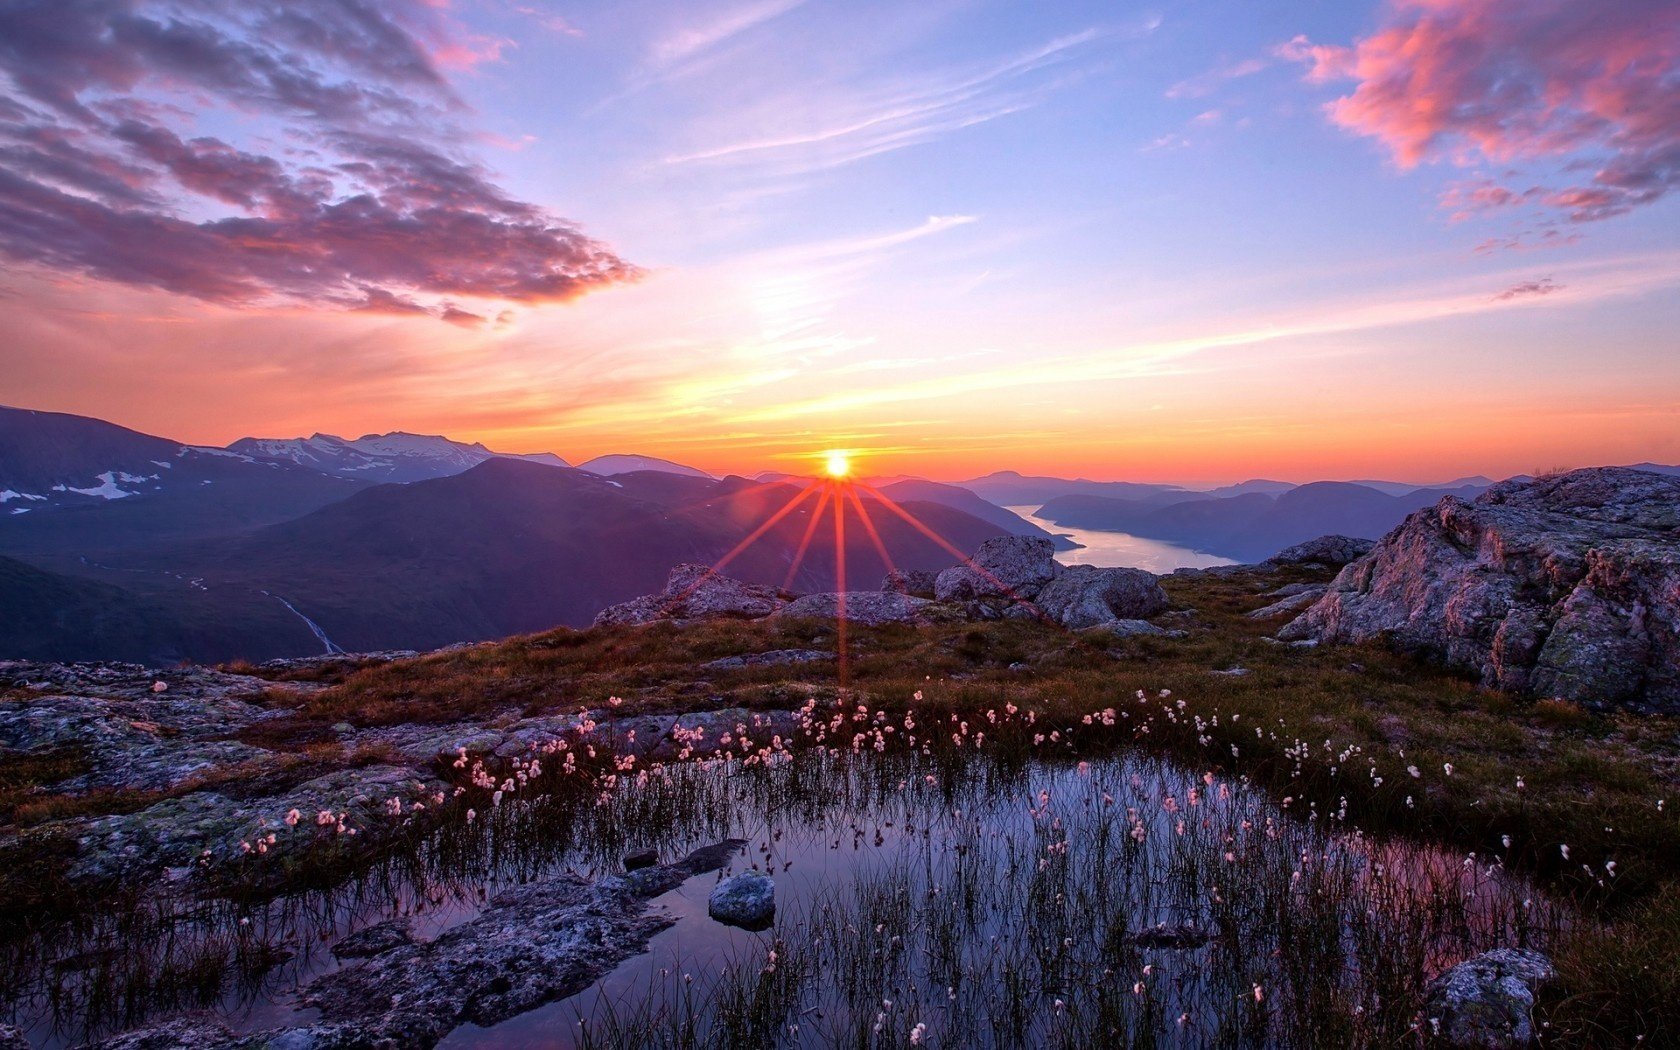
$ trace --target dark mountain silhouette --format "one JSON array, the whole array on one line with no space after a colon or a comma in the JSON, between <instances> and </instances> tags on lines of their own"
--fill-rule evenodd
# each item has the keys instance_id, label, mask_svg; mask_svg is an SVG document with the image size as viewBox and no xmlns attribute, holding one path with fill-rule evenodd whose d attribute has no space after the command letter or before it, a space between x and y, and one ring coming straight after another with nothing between
<instances>
[{"instance_id":1,"label":"dark mountain silhouette","mask_svg":"<svg viewBox=\"0 0 1680 1050\"><path fill-rule=\"evenodd\" d=\"M376 486L302 517L235 536L132 550L119 567L138 581L184 580L163 608L176 619L194 601L217 612L235 633L253 620L245 653L216 648L216 657L321 651L323 645L304 627L304 616L344 649L425 648L568 625L585 626L602 607L662 588L671 566L685 562L714 563L784 507L802 487L641 471L607 478L576 470L494 458L459 475L412 484ZM819 502L815 493L731 561L727 571L738 579L783 584ZM870 520L897 568L939 569L958 560L880 503L865 498ZM1006 531L951 507L911 499L900 506L963 552ZM818 522L808 552L790 585L797 591L834 590L838 579L834 534L835 505L830 501ZM844 507L846 584L873 590L888 570L855 506ZM292 616L281 647L268 635L277 616Z\"/></svg>"},{"instance_id":2,"label":"dark mountain silhouette","mask_svg":"<svg viewBox=\"0 0 1680 1050\"><path fill-rule=\"evenodd\" d=\"M1072 495L1087 495L1165 503L1178 499L1197 498L1203 494L1173 486L1125 482L1103 482L1078 479L1026 476L1014 471L1000 471L956 484L991 502L1003 506L1041 504L1058 497Z\"/></svg>"}]
</instances>

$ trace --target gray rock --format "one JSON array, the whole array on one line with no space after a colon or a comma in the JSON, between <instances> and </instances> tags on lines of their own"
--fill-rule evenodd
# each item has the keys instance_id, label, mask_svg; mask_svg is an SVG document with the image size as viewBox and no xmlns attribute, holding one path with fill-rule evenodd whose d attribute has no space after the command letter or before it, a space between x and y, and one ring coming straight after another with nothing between
<instances>
[{"instance_id":1,"label":"gray rock","mask_svg":"<svg viewBox=\"0 0 1680 1050\"><path fill-rule=\"evenodd\" d=\"M652 849L626 855L623 859L623 866L627 872L655 866L658 862L658 853Z\"/></svg>"},{"instance_id":2,"label":"gray rock","mask_svg":"<svg viewBox=\"0 0 1680 1050\"><path fill-rule=\"evenodd\" d=\"M412 925L408 919L399 918L380 922L364 928L341 939L331 949L332 954L339 959L351 959L368 958L414 943Z\"/></svg>"},{"instance_id":3,"label":"gray rock","mask_svg":"<svg viewBox=\"0 0 1680 1050\"><path fill-rule=\"evenodd\" d=\"M1085 565L1071 566L1040 589L1033 603L1046 615L1070 629L1090 627L1116 620L1136 620L1156 615L1166 610L1168 599L1155 576L1143 570L1127 568L1102 568Z\"/></svg>"},{"instance_id":4,"label":"gray rock","mask_svg":"<svg viewBox=\"0 0 1680 1050\"><path fill-rule=\"evenodd\" d=\"M0 1050L31 1050L30 1042L21 1029L11 1025L0 1024Z\"/></svg>"},{"instance_id":5,"label":"gray rock","mask_svg":"<svg viewBox=\"0 0 1680 1050\"><path fill-rule=\"evenodd\" d=\"M892 592L875 591L871 592L845 592L845 616L851 622L872 625L891 623L921 623L929 619L930 600ZM835 619L839 616L841 595L837 593L818 593L804 596L787 603L775 614L777 618Z\"/></svg>"},{"instance_id":6,"label":"gray rock","mask_svg":"<svg viewBox=\"0 0 1680 1050\"><path fill-rule=\"evenodd\" d=\"M1469 502L1451 496L1410 516L1365 557L1343 568L1324 597L1278 634L1280 638L1337 641L1387 640L1401 649L1427 654L1479 676L1484 685L1540 696L1680 709L1680 479L1624 468L1592 468L1532 481L1503 482Z\"/></svg>"},{"instance_id":7,"label":"gray rock","mask_svg":"<svg viewBox=\"0 0 1680 1050\"><path fill-rule=\"evenodd\" d=\"M887 574L880 587L882 591L913 595L919 597L934 598L938 572L930 570L899 570L895 569Z\"/></svg>"},{"instance_id":8,"label":"gray rock","mask_svg":"<svg viewBox=\"0 0 1680 1050\"><path fill-rule=\"evenodd\" d=\"M774 882L768 875L755 871L746 871L733 876L719 883L708 898L708 913L720 922L750 929L761 929L767 927L773 919L775 909Z\"/></svg>"},{"instance_id":9,"label":"gray rock","mask_svg":"<svg viewBox=\"0 0 1680 1050\"><path fill-rule=\"evenodd\" d=\"M591 883L577 875L565 874L503 892L476 918L446 930L431 942L403 944L358 964L321 976L306 988L301 1002L320 1011L321 1022L306 1028L256 1037L272 1042L278 1037L312 1036L322 1046L429 1047L462 1023L490 1026L544 1004L580 992L627 957L645 950L650 937L676 922L668 913L651 909L651 898L678 886L692 876L718 869L741 850L742 840L729 840L694 852L676 864L652 867Z\"/></svg>"},{"instance_id":10,"label":"gray rock","mask_svg":"<svg viewBox=\"0 0 1680 1050\"><path fill-rule=\"evenodd\" d=\"M1289 597L1313 591L1316 595L1322 595L1327 588L1326 584L1318 583L1298 582L1285 585L1264 593L1269 597L1281 598Z\"/></svg>"},{"instance_id":11,"label":"gray rock","mask_svg":"<svg viewBox=\"0 0 1680 1050\"><path fill-rule=\"evenodd\" d=\"M149 1028L122 1034L98 1043L99 1050L206 1050L240 1045L240 1042L226 1026L209 1015L188 1015Z\"/></svg>"},{"instance_id":12,"label":"gray rock","mask_svg":"<svg viewBox=\"0 0 1680 1050\"><path fill-rule=\"evenodd\" d=\"M1213 675L1225 677L1245 677L1252 673L1249 669L1242 667L1233 667L1228 669L1214 670L1208 672Z\"/></svg>"},{"instance_id":13,"label":"gray rock","mask_svg":"<svg viewBox=\"0 0 1680 1050\"><path fill-rule=\"evenodd\" d=\"M1248 613L1249 619L1268 619L1288 614L1296 613L1314 603L1328 591L1327 585L1319 585L1291 595Z\"/></svg>"},{"instance_id":14,"label":"gray rock","mask_svg":"<svg viewBox=\"0 0 1680 1050\"><path fill-rule=\"evenodd\" d=\"M1537 989L1557 976L1549 959L1539 952L1511 949L1495 949L1458 964L1431 983L1425 1013L1433 1031L1451 1047L1498 1049L1528 1047L1535 1038L1531 1014Z\"/></svg>"},{"instance_id":15,"label":"gray rock","mask_svg":"<svg viewBox=\"0 0 1680 1050\"><path fill-rule=\"evenodd\" d=\"M816 662L835 659L835 654L818 650L800 649L784 649L727 657L711 661L701 666L704 671L715 672L744 669L745 668Z\"/></svg>"},{"instance_id":16,"label":"gray rock","mask_svg":"<svg viewBox=\"0 0 1680 1050\"><path fill-rule=\"evenodd\" d=\"M1287 548L1268 559L1268 563L1273 565L1314 564L1336 567L1342 566L1354 561L1368 553L1376 545L1373 540L1339 535L1325 535Z\"/></svg>"},{"instance_id":17,"label":"gray rock","mask_svg":"<svg viewBox=\"0 0 1680 1050\"><path fill-rule=\"evenodd\" d=\"M605 609L594 620L596 626L642 624L661 620L729 617L755 619L770 615L792 597L772 587L744 582L723 575L704 565L684 564L673 568L662 593L637 598Z\"/></svg>"},{"instance_id":18,"label":"gray rock","mask_svg":"<svg viewBox=\"0 0 1680 1050\"><path fill-rule=\"evenodd\" d=\"M962 602L977 598L1000 597L1022 600L1032 600L1042 587L1062 573L1063 567L1054 560L1055 546L1049 538L1023 536L1003 536L984 541L967 564L944 570L936 576L934 593L937 600Z\"/></svg>"}]
</instances>

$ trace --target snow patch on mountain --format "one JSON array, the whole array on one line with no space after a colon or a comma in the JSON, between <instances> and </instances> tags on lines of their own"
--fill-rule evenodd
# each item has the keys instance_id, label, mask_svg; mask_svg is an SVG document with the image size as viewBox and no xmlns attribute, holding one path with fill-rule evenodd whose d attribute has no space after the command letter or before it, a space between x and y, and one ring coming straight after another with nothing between
<instances>
[{"instance_id":1,"label":"snow patch on mountain","mask_svg":"<svg viewBox=\"0 0 1680 1050\"><path fill-rule=\"evenodd\" d=\"M610 454L597 457L580 464L578 469L599 475L607 476L642 471L653 471L709 479L712 475L700 469L653 457L628 454Z\"/></svg>"}]
</instances>

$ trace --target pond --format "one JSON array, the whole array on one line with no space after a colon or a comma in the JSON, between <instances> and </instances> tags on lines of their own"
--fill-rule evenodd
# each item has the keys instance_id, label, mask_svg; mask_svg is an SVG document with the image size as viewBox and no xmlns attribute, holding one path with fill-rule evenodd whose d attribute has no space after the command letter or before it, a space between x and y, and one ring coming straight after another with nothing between
<instances>
[{"instance_id":1,"label":"pond","mask_svg":"<svg viewBox=\"0 0 1680 1050\"><path fill-rule=\"evenodd\" d=\"M1058 552L1056 560L1069 565L1086 564L1102 567L1134 567L1158 574L1166 574L1180 568L1202 568L1235 564L1233 560L1167 542L1115 531L1086 529L1062 525L1036 515L1037 505L1005 507L1011 512L1055 535L1062 535L1082 545L1080 549Z\"/></svg>"},{"instance_id":2,"label":"pond","mask_svg":"<svg viewBox=\"0 0 1680 1050\"><path fill-rule=\"evenodd\" d=\"M1489 947L1544 943L1558 916L1491 857L1468 858L1363 836L1338 814L1271 798L1237 778L1184 768L1129 748L1074 748L1076 734L1098 740L1175 714L1169 700L1139 697L1135 709L1094 711L1088 728L1056 730L1013 708L923 727L914 716L847 707L805 715L804 748L760 748L745 760L674 763L572 789L530 793L427 830L388 862L337 887L235 907L183 906L169 931L129 921L92 939L99 965L54 966L13 1000L39 1045L69 1045L158 1009L192 1006L194 962L227 948L240 960L214 980L203 970L196 992L236 1032L257 1032L314 1022L299 993L343 967L328 950L340 938L391 916L407 916L423 941L494 909L498 891L558 877L610 878L628 853L653 849L664 863L721 839L741 839L723 871L694 875L651 901L674 922L585 991L487 1025L456 1026L443 1047L1056 1045L1389 1043L1416 1025L1424 983L1445 965ZM722 877L755 868L775 879L775 924L756 933L710 919L706 899Z\"/></svg>"}]
</instances>

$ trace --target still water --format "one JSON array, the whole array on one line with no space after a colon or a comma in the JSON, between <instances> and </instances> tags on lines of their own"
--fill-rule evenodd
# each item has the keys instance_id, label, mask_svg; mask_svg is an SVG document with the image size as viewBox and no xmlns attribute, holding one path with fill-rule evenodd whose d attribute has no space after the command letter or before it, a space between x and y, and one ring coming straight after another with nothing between
<instances>
[{"instance_id":1,"label":"still water","mask_svg":"<svg viewBox=\"0 0 1680 1050\"><path fill-rule=\"evenodd\" d=\"M1135 567L1159 574L1169 573L1179 568L1199 568L1235 564L1233 560L1158 540L1112 531L1085 529L1060 525L1036 515L1037 504L1004 508L1056 535L1063 535L1084 546L1080 549L1057 553L1057 560L1067 565L1086 564L1102 567Z\"/></svg>"}]
</instances>

